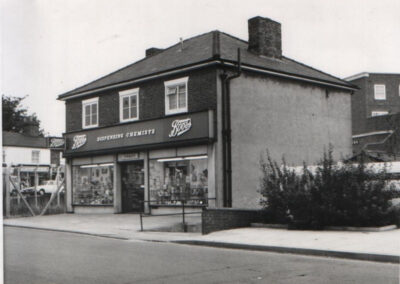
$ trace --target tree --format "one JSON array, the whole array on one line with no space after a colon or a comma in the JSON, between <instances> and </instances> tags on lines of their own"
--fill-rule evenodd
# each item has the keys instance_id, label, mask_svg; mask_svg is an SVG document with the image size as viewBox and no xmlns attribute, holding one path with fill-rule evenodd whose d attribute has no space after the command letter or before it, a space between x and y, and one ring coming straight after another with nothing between
<instances>
[{"instance_id":1,"label":"tree","mask_svg":"<svg viewBox=\"0 0 400 284\"><path fill-rule=\"evenodd\" d=\"M35 113L29 115L28 110L21 105L21 102L28 96L22 97L14 97L10 96L2 95L2 123L3 131L7 131L20 133L25 134L33 134L28 132L28 126L37 128L36 135L43 136L43 131L40 127L40 121L37 117Z\"/></svg>"}]
</instances>

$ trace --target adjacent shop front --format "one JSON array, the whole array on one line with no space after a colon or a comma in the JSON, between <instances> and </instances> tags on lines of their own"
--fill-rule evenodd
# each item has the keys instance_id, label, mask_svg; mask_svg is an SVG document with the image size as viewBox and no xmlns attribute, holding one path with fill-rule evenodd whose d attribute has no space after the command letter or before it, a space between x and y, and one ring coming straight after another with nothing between
<instances>
[{"instance_id":1,"label":"adjacent shop front","mask_svg":"<svg viewBox=\"0 0 400 284\"><path fill-rule=\"evenodd\" d=\"M67 160L67 206L69 212L87 213L101 213L148 212L151 208L170 207L179 206L183 199L190 206L206 206L209 199L215 197L215 181L214 164L215 160L214 137L214 120L212 111L205 111L151 120L134 122L108 127L90 129L65 134L66 144L65 156Z\"/></svg>"}]
</instances>

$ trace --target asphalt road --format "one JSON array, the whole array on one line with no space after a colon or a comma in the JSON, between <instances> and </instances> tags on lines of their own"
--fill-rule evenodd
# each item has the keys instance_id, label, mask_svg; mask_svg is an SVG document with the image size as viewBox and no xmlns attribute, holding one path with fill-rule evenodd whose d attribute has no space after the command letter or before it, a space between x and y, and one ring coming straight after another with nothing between
<instances>
[{"instance_id":1,"label":"asphalt road","mask_svg":"<svg viewBox=\"0 0 400 284\"><path fill-rule=\"evenodd\" d=\"M5 271L5 283L42 284L70 283L77 284L93 283L97 284L130 283L297 283L364 283L399 283L399 265L391 264L285 254L203 247L163 243L121 240L66 233L17 228L5 227L4 231Z\"/></svg>"}]
</instances>

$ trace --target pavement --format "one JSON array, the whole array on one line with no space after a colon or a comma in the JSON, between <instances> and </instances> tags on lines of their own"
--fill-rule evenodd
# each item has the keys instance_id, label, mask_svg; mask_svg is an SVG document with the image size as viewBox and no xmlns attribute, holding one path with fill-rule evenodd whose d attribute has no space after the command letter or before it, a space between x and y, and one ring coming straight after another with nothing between
<instances>
[{"instance_id":1,"label":"pavement","mask_svg":"<svg viewBox=\"0 0 400 284\"><path fill-rule=\"evenodd\" d=\"M200 245L227 248L241 249L323 256L396 263L400 263L400 229L378 232L330 231L305 231L270 228L242 228L220 231L204 235L197 233L169 232L159 232L160 228L166 228L178 225L181 221L181 216L155 216L143 218L144 233L140 231L140 218L138 214L62 214L60 215L52 215L4 219L3 222L5 226L11 226L85 234L97 236L129 240L137 240L161 242L171 242L192 245ZM200 216L193 215L186 218L188 224L200 224Z\"/></svg>"}]
</instances>

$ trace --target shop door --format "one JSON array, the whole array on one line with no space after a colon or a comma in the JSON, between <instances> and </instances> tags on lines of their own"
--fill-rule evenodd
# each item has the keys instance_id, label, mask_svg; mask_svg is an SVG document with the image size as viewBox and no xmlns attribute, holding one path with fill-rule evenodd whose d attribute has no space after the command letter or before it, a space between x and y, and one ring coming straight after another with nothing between
<instances>
[{"instance_id":1,"label":"shop door","mask_svg":"<svg viewBox=\"0 0 400 284\"><path fill-rule=\"evenodd\" d=\"M135 161L121 164L121 174L122 206L122 210L124 213L129 212L144 212L144 161Z\"/></svg>"}]
</instances>

